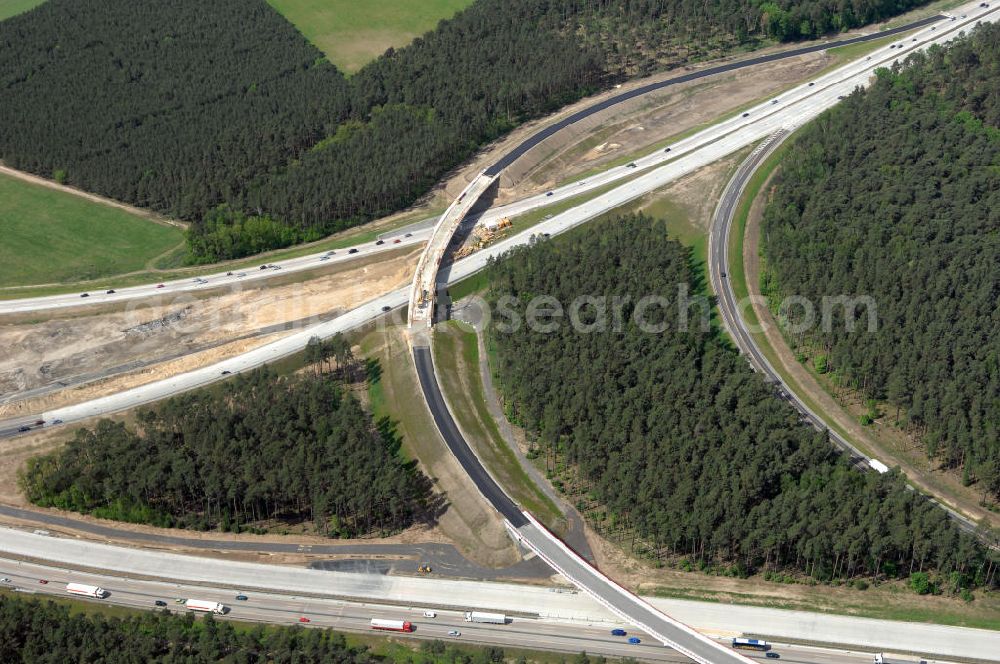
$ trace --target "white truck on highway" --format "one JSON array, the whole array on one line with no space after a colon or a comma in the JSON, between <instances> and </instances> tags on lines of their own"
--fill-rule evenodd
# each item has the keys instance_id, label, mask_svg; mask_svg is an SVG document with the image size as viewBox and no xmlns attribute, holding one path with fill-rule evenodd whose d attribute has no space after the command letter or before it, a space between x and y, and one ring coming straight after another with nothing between
<instances>
[{"instance_id":1,"label":"white truck on highway","mask_svg":"<svg viewBox=\"0 0 1000 664\"><path fill-rule=\"evenodd\" d=\"M465 613L465 621L468 622L494 624L506 624L507 618L504 614L490 613L473 611Z\"/></svg>"},{"instance_id":2,"label":"white truck on highway","mask_svg":"<svg viewBox=\"0 0 1000 664\"><path fill-rule=\"evenodd\" d=\"M221 603L207 600L187 599L184 603L185 608L195 611L208 612L220 615L224 614L228 608Z\"/></svg>"},{"instance_id":3,"label":"white truck on highway","mask_svg":"<svg viewBox=\"0 0 1000 664\"><path fill-rule=\"evenodd\" d=\"M105 598L109 593L104 589L98 586L89 585L77 583L68 583L66 587L67 592L73 594L86 596L101 599Z\"/></svg>"},{"instance_id":4,"label":"white truck on highway","mask_svg":"<svg viewBox=\"0 0 1000 664\"><path fill-rule=\"evenodd\" d=\"M926 660L913 660L890 657L885 656L883 653L876 653L874 656L873 664L926 664Z\"/></svg>"}]
</instances>

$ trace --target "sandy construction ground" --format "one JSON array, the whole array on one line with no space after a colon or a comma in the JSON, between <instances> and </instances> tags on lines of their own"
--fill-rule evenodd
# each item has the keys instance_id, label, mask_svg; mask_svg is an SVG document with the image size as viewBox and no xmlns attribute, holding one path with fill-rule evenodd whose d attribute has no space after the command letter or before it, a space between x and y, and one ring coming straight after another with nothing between
<instances>
[{"instance_id":1,"label":"sandy construction ground","mask_svg":"<svg viewBox=\"0 0 1000 664\"><path fill-rule=\"evenodd\" d=\"M184 294L157 301L142 302L118 311L50 318L35 322L17 322L0 326L0 347L9 350L0 360L0 418L14 417L89 399L187 371L245 351L364 302L388 290L401 287L410 281L419 249L411 249L331 269L315 278L278 285L221 291L197 297Z\"/></svg>"}]
</instances>

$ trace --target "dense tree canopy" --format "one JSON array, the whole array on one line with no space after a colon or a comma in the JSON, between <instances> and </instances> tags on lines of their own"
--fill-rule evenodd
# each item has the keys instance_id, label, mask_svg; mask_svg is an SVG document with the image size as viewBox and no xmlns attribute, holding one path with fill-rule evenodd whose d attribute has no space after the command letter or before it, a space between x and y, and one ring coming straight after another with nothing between
<instances>
[{"instance_id":1,"label":"dense tree canopy","mask_svg":"<svg viewBox=\"0 0 1000 664\"><path fill-rule=\"evenodd\" d=\"M628 76L716 55L769 38L790 39L846 28L897 13L917 4L914 0L860 0L847 4L825 0L717 0L711 3L668 0L480 0L405 48L391 49L348 80L263 0L183 0L142 4L127 0L50 0L35 9L0 23L0 157L12 166L195 222L189 240L193 261L230 258L314 238L398 210L427 192L431 185L480 146L523 122Z\"/></svg>"},{"instance_id":2,"label":"dense tree canopy","mask_svg":"<svg viewBox=\"0 0 1000 664\"><path fill-rule=\"evenodd\" d=\"M0 660L5 664L56 664L90 662L140 664L205 664L219 662L238 664L367 664L399 662L409 664L501 664L507 660L503 649L495 646L459 646L439 640L424 640L417 651L397 642L382 653L378 644L371 647L348 645L345 635L331 630L269 625L237 626L207 614L200 619L191 614L175 615L166 611L130 614L123 617L108 617L101 614L72 610L65 604L0 593ZM576 664L605 664L604 657L589 657L582 653L571 660ZM530 661L521 655L517 662Z\"/></svg>"},{"instance_id":3,"label":"dense tree canopy","mask_svg":"<svg viewBox=\"0 0 1000 664\"><path fill-rule=\"evenodd\" d=\"M689 251L667 236L663 223L640 217L624 217L564 238L518 249L488 268L488 298L497 313L488 335L495 352L498 385L514 418L538 435L540 446L557 451L589 484L591 492L617 519L627 521L660 552L740 565L743 570L794 569L825 579L868 574L904 575L921 569L955 573L962 583L988 583L995 569L973 538L960 533L944 512L907 487L900 473L859 473L837 454L827 438L804 423L709 325L703 326ZM567 310L551 329L523 324L511 330L510 321L528 314L530 302L538 295L553 297ZM570 322L575 313L570 304L581 295L609 303L605 330L578 331ZM603 320L593 300L578 310L584 325ZM660 304L640 305L645 296L661 297ZM637 324L637 309L647 325L661 326L662 331Z\"/></svg>"},{"instance_id":4,"label":"dense tree canopy","mask_svg":"<svg viewBox=\"0 0 1000 664\"><path fill-rule=\"evenodd\" d=\"M289 663L316 664L334 662L345 664L369 664L382 660L369 654L365 648L348 646L343 635L329 630L258 626L247 629L238 629L228 622L216 620L210 614L197 621L193 614L173 615L167 612L149 612L121 618L71 611L67 605L6 595L0 597L0 660L8 664L61 664L67 662L157 662L165 664L198 662Z\"/></svg>"},{"instance_id":5,"label":"dense tree canopy","mask_svg":"<svg viewBox=\"0 0 1000 664\"><path fill-rule=\"evenodd\" d=\"M984 493L1000 494L1000 229L1000 27L990 25L945 48L911 58L906 66L880 72L874 87L854 95L805 129L785 157L762 227L762 251L768 267L764 288L776 300L794 293L819 304L824 296L870 296L877 306L877 331L861 324L849 329L839 308L828 330L817 326L797 339L825 356L825 369L869 398L891 402L886 419L896 421L925 445L927 453L951 467L963 468L967 482L979 482ZM792 322L800 311L790 311Z\"/></svg>"},{"instance_id":6,"label":"dense tree canopy","mask_svg":"<svg viewBox=\"0 0 1000 664\"><path fill-rule=\"evenodd\" d=\"M94 429L81 429L67 446L55 453L30 460L20 480L28 498L37 504L92 513L104 517L180 527L264 527L268 521L314 523L317 530L332 536L354 537L374 532L385 534L411 525L429 494L428 479L396 456L391 432L378 429L356 399L325 373L282 378L265 369L238 376L215 389L191 392L139 413L134 431L120 422L101 420Z\"/></svg>"}]
</instances>

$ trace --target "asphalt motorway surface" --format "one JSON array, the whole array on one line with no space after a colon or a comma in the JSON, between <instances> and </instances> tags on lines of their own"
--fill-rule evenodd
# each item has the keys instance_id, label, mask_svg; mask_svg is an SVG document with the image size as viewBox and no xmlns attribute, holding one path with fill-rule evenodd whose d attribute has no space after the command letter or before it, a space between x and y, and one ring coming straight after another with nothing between
<instances>
[{"instance_id":1,"label":"asphalt motorway surface","mask_svg":"<svg viewBox=\"0 0 1000 664\"><path fill-rule=\"evenodd\" d=\"M442 269L449 282L457 281L482 269L489 259L530 240L535 233L556 233L564 232L715 161L784 127L806 121L836 103L839 98L867 81L873 68L897 61L913 50L950 39L980 19L993 20L994 9L969 9L969 18L928 27L897 48L881 48L866 60L852 63L786 93L779 104L765 103L747 111L744 117L733 118L676 144L675 155L686 145L681 157L658 153L639 160L654 164L617 188L539 223L533 227ZM17 435L19 426L37 419L46 420L46 426L72 422L131 408L221 380L226 376L271 362L301 350L312 336L323 338L358 327L393 309L404 307L408 300L409 289L401 289L374 299L334 319L311 327L224 361L169 378L107 396L46 412L37 417L24 416L17 421L0 424L0 436ZM635 169L613 168L602 177L614 180ZM600 177L588 179L587 186L591 184Z\"/></svg>"},{"instance_id":2,"label":"asphalt motorway surface","mask_svg":"<svg viewBox=\"0 0 1000 664\"><path fill-rule=\"evenodd\" d=\"M616 613L646 631L661 637L672 646L703 662L740 664L746 661L742 654L719 644L676 622L608 579L532 518L521 511L486 471L459 430L444 399L435 375L430 347L414 346L413 355L421 388L436 425L447 445L480 492L517 532L524 543L537 553L559 573Z\"/></svg>"},{"instance_id":3,"label":"asphalt motorway surface","mask_svg":"<svg viewBox=\"0 0 1000 664\"><path fill-rule=\"evenodd\" d=\"M515 528L519 528L529 523L515 503L506 495L485 469L462 436L446 405L435 375L430 347L416 345L413 349L413 356L421 388L438 430L451 451L482 494L495 509Z\"/></svg>"},{"instance_id":4,"label":"asphalt motorway surface","mask_svg":"<svg viewBox=\"0 0 1000 664\"><path fill-rule=\"evenodd\" d=\"M544 128L529 137L484 171L487 176L497 175L534 147L564 128L588 117L621 103L654 91L682 83L718 74L838 47L879 39L889 36L906 32L943 20L945 16L937 15L891 29L849 39L814 45L747 59L713 67L636 88L587 107L554 124Z\"/></svg>"},{"instance_id":5,"label":"asphalt motorway surface","mask_svg":"<svg viewBox=\"0 0 1000 664\"><path fill-rule=\"evenodd\" d=\"M221 587L210 587L94 575L8 559L0 558L0 577L11 581L0 585L0 589L38 597L64 597L79 601L110 604L145 610L157 608L178 612L186 611L174 600L193 598L221 602L231 610L221 619L318 628L331 628L340 631L370 633L371 618L409 620L415 625L415 631L408 636L417 639L438 639L459 644L496 645L504 647L576 653L583 651L613 657L629 656L652 662L688 662L687 658L642 636L639 645L628 644L625 638L612 636L608 625L591 625L514 617L505 625L466 623L460 610L436 610L436 618L423 617L423 608L403 605L389 606ZM805 664L870 663L871 653L842 651L775 643L774 650L780 653L783 661ZM67 595L64 585L70 581L101 586L111 593L105 600L91 600ZM745 655L764 660L764 655L743 651ZM241 591L249 598L245 601L234 600ZM155 607L155 600L165 601L167 607ZM460 631L459 637L447 636L450 630ZM304 616L309 622L299 622Z\"/></svg>"},{"instance_id":6,"label":"asphalt motorway surface","mask_svg":"<svg viewBox=\"0 0 1000 664\"><path fill-rule=\"evenodd\" d=\"M7 300L0 300L0 314L11 314L126 302L138 299L169 296L183 293L233 287L286 274L310 270L367 257L402 247L420 245L430 237L434 226L427 219L383 234L377 240L303 256L270 262L263 258L258 266L233 270L189 278L115 289L84 291L78 293Z\"/></svg>"},{"instance_id":7,"label":"asphalt motorway surface","mask_svg":"<svg viewBox=\"0 0 1000 664\"><path fill-rule=\"evenodd\" d=\"M899 27L854 38L809 46L724 64L639 87L589 106L564 119L543 128L512 149L484 171L486 176L493 177L534 147L567 126L619 104L650 92L693 80L840 46L864 42L910 31L943 20L944 16L934 16ZM239 269L201 277L163 282L162 286L154 284L114 289L114 294L101 291L88 292L88 297L82 299L79 293L63 295L0 301L0 313L12 313L81 306L205 289L273 276L275 269L262 270L258 269ZM404 228L387 232L379 237L385 241L385 245L376 245L371 242L341 249L325 260L339 261L351 258L347 253L352 247L365 255L389 248L397 239L402 244L416 244L430 237L432 224L425 220ZM314 269L328 252L319 253L267 264L291 271ZM519 208L511 207L507 210L499 209L489 218L497 218L518 212ZM533 197L533 203L546 202ZM552 198L547 203L555 202L559 198Z\"/></svg>"},{"instance_id":8,"label":"asphalt motorway surface","mask_svg":"<svg viewBox=\"0 0 1000 664\"><path fill-rule=\"evenodd\" d=\"M826 422L807 405L795 391L791 389L770 363L754 339L741 313L752 304L738 302L728 275L724 277L730 264L729 251L729 239L737 209L750 178L770 153L789 135L782 132L774 135L764 149L755 150L739 167L725 189L714 214L709 241L709 269L712 286L718 297L718 304L726 329L753 368L779 387L779 395L788 400L799 412L803 419L821 431L825 431L836 445L849 456L853 465L862 472L874 472L866 456L844 437L827 426ZM976 530L975 522L930 497L926 497L946 511L960 528L971 534Z\"/></svg>"}]
</instances>

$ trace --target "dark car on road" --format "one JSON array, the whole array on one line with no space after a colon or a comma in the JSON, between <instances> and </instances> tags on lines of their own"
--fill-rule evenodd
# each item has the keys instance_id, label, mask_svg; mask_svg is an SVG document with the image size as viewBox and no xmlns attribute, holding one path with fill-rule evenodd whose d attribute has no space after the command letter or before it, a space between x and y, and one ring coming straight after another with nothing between
<instances>
[{"instance_id":1,"label":"dark car on road","mask_svg":"<svg viewBox=\"0 0 1000 664\"><path fill-rule=\"evenodd\" d=\"M235 596L235 600L240 601L247 601L249 597L244 594L240 593Z\"/></svg>"},{"instance_id":2,"label":"dark car on road","mask_svg":"<svg viewBox=\"0 0 1000 664\"><path fill-rule=\"evenodd\" d=\"M628 638L628 643L635 645L640 644L641 640L637 637L632 637Z\"/></svg>"},{"instance_id":3,"label":"dark car on road","mask_svg":"<svg viewBox=\"0 0 1000 664\"><path fill-rule=\"evenodd\" d=\"M89 293L81 293L80 296L82 298L84 298L89 297Z\"/></svg>"},{"instance_id":4,"label":"dark car on road","mask_svg":"<svg viewBox=\"0 0 1000 664\"><path fill-rule=\"evenodd\" d=\"M380 239L375 242L376 245L380 245L384 244L384 240L382 240Z\"/></svg>"},{"instance_id":5,"label":"dark car on road","mask_svg":"<svg viewBox=\"0 0 1000 664\"><path fill-rule=\"evenodd\" d=\"M116 291L113 289L108 289L106 292L106 294L114 294Z\"/></svg>"},{"instance_id":6,"label":"dark car on road","mask_svg":"<svg viewBox=\"0 0 1000 664\"><path fill-rule=\"evenodd\" d=\"M350 254L354 254L358 253L358 249L356 248L351 248L348 253Z\"/></svg>"},{"instance_id":7,"label":"dark car on road","mask_svg":"<svg viewBox=\"0 0 1000 664\"><path fill-rule=\"evenodd\" d=\"M31 430L32 429L28 426L20 426L18 429L19 432L27 432Z\"/></svg>"},{"instance_id":8,"label":"dark car on road","mask_svg":"<svg viewBox=\"0 0 1000 664\"><path fill-rule=\"evenodd\" d=\"M167 606L167 602L166 602L162 600L155 600L154 605L159 607L163 607Z\"/></svg>"},{"instance_id":9,"label":"dark car on road","mask_svg":"<svg viewBox=\"0 0 1000 664\"><path fill-rule=\"evenodd\" d=\"M616 628L611 630L611 635L616 636L626 636L627 632L623 629L619 628Z\"/></svg>"},{"instance_id":10,"label":"dark car on road","mask_svg":"<svg viewBox=\"0 0 1000 664\"><path fill-rule=\"evenodd\" d=\"M780 659L780 654L776 652L770 651L765 654L766 658L776 659Z\"/></svg>"}]
</instances>

